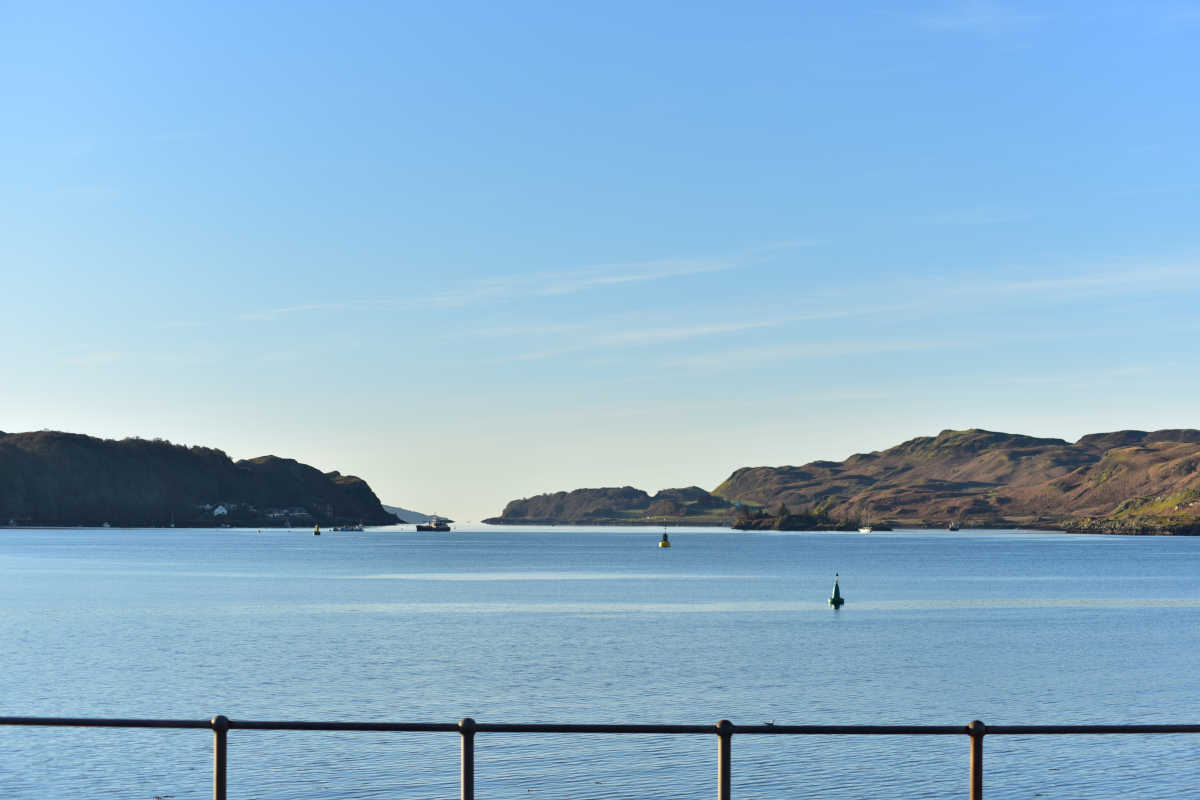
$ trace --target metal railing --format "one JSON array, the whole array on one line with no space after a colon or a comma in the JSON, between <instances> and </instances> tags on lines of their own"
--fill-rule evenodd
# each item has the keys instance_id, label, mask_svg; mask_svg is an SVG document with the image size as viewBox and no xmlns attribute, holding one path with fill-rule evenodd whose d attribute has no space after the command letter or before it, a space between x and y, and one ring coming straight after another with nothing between
<instances>
[{"instance_id":1,"label":"metal railing","mask_svg":"<svg viewBox=\"0 0 1200 800\"><path fill-rule=\"evenodd\" d=\"M983 739L987 735L1200 734L1200 724L998 725L990 727L977 719L966 725L736 725L725 719L711 725L594 724L535 724L479 723L468 717L457 723L394 723L231 720L221 714L209 720L119 719L86 718L0 717L0 726L209 729L214 735L213 800L226 800L227 738L228 730L301 731L412 732L459 733L461 751L461 800L475 800L474 754L476 733L602 734L716 735L718 743L717 776L717 800L731 800L732 735L965 735L970 739L969 800L983 800Z\"/></svg>"}]
</instances>

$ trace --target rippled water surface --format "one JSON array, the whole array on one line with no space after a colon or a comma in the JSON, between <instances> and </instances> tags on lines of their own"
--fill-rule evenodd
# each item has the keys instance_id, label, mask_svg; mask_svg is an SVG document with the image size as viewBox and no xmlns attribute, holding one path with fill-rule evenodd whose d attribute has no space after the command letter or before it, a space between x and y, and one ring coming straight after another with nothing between
<instances>
[{"instance_id":1,"label":"rippled water surface","mask_svg":"<svg viewBox=\"0 0 1200 800\"><path fill-rule=\"evenodd\" d=\"M749 533L673 530L674 548L659 550L653 529L490 529L431 534L399 529L322 535L277 531L0 530L0 715L341 720L563 722L850 724L964 724L975 717L994 724L1200 721L1200 539L999 533ZM231 798L456 798L458 735L232 731L229 777ZM480 798L710 798L715 790L715 739L710 737L478 735L477 792ZM210 732L0 728L0 796L20 798L203 798L211 795ZM968 747L960 737L740 737L734 738L734 797L937 798L966 795ZM985 783L989 798L1177 798L1200 786L1200 736L987 737ZM848 605L835 614L825 605L836 570Z\"/></svg>"}]
</instances>

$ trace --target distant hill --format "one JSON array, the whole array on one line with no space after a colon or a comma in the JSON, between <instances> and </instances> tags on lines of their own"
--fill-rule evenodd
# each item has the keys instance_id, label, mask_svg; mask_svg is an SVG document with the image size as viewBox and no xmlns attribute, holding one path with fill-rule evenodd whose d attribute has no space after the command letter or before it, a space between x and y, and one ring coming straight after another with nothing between
<instances>
[{"instance_id":1,"label":"distant hill","mask_svg":"<svg viewBox=\"0 0 1200 800\"><path fill-rule=\"evenodd\" d=\"M384 504L383 509L397 517L400 522L408 524L428 523L433 516L403 508Z\"/></svg>"},{"instance_id":2,"label":"distant hill","mask_svg":"<svg viewBox=\"0 0 1200 800\"><path fill-rule=\"evenodd\" d=\"M710 494L696 487L666 492L689 492L689 501L673 509L650 495L630 487L562 492L509 502L501 516L488 522L562 524L728 524L736 518L754 521L749 527L785 527L853 528L866 519L877 525L943 527L953 521L964 527L1042 527L1094 532L1200 534L1200 431L1188 429L1149 432L1132 430L1086 435L1076 442L972 429L916 438L886 450L851 456L844 461L816 461L800 466L739 468Z\"/></svg>"},{"instance_id":3,"label":"distant hill","mask_svg":"<svg viewBox=\"0 0 1200 800\"><path fill-rule=\"evenodd\" d=\"M126 439L118 441L62 432L45 431L0 435L0 524L46 525L187 526L237 525L268 526L359 523L392 525L397 519L385 510L365 480L335 472L324 473L294 460L268 456L235 462L219 449L176 445L163 440Z\"/></svg>"},{"instance_id":4,"label":"distant hill","mask_svg":"<svg viewBox=\"0 0 1200 800\"><path fill-rule=\"evenodd\" d=\"M593 525L665 524L727 525L734 519L737 510L734 504L697 487L663 490L652 496L644 491L627 486L618 488L580 489L570 492L560 492L511 501L500 516L483 521L492 524L570 524Z\"/></svg>"},{"instance_id":5,"label":"distant hill","mask_svg":"<svg viewBox=\"0 0 1200 800\"><path fill-rule=\"evenodd\" d=\"M1088 435L1075 442L971 429L963 431L947 430L934 437L918 437L884 451L855 455L842 462L817 461L802 466L739 468L713 492L730 501L766 506L780 503L846 520L869 518L904 525L943 526L953 520L965 527L1060 527L1087 531L1200 533L1200 430L1126 431Z\"/></svg>"}]
</instances>

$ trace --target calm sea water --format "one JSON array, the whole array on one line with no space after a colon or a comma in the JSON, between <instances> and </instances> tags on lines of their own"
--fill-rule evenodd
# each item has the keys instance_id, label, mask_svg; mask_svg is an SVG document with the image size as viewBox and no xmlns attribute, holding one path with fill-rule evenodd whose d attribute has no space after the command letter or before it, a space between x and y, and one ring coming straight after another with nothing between
<instances>
[{"instance_id":1,"label":"calm sea water","mask_svg":"<svg viewBox=\"0 0 1200 800\"><path fill-rule=\"evenodd\" d=\"M865 723L964 724L975 717L990 723L1200 722L1200 538L1102 537L1032 533L739 533L711 530L672 530L673 549L660 550L654 529L492 529L433 534L396 530L325 534L232 530L0 530L0 715L346 720L572 722L848 724ZM482 798L711 798L716 788L714 737L487 735L477 738L477 791ZM457 792L457 734L289 733L230 732L230 798L454 798ZM211 736L209 732L0 728L0 796L7 798L210 797ZM735 797L940 798L966 795L968 743L960 737L739 737L734 738ZM988 737L985 786L991 798L1178 798L1200 786L1200 736ZM848 605L835 614L826 604L836 570Z\"/></svg>"}]
</instances>

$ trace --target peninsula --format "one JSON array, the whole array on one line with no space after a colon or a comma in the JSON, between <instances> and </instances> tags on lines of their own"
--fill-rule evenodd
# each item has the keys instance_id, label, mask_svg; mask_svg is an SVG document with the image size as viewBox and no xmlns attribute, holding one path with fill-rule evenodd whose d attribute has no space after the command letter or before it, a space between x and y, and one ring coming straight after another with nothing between
<instances>
[{"instance_id":1,"label":"peninsula","mask_svg":"<svg viewBox=\"0 0 1200 800\"><path fill-rule=\"evenodd\" d=\"M853 455L841 462L817 461L800 466L739 468L710 493L696 487L664 490L653 496L631 487L560 492L510 502L500 516L485 521L494 524L568 524L727 525L750 529L853 529L866 521L878 526L944 528L952 524L967 528L1041 528L1104 533L1200 534L1200 430L1181 429L1150 432L1131 430L1087 435L1075 442L971 429L943 431L936 436L918 437L883 451Z\"/></svg>"},{"instance_id":2,"label":"peninsula","mask_svg":"<svg viewBox=\"0 0 1200 800\"><path fill-rule=\"evenodd\" d=\"M206 527L221 526L275 527L350 524L393 524L399 521L382 507L378 498L362 478L319 470L291 459L267 456L235 462L218 449L177 445L164 440L130 438L118 441L53 431L0 434L0 525L93 526L97 525Z\"/></svg>"}]
</instances>

